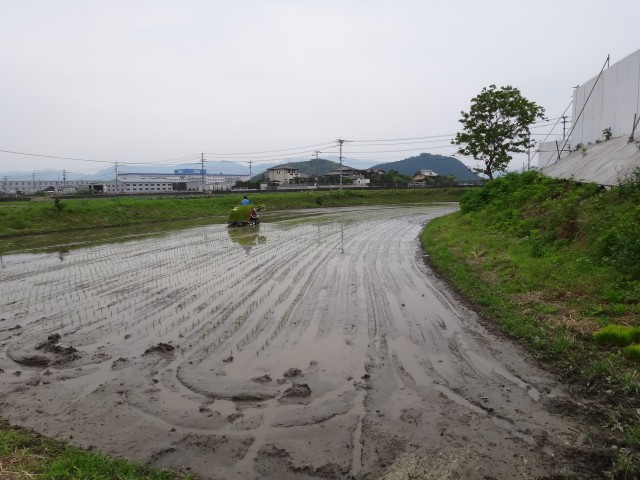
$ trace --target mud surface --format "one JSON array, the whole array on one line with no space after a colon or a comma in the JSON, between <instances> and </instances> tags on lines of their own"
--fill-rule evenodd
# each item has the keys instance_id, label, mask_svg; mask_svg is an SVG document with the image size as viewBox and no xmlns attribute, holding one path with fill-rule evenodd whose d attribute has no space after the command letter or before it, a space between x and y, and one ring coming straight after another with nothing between
<instances>
[{"instance_id":1,"label":"mud surface","mask_svg":"<svg viewBox=\"0 0 640 480\"><path fill-rule=\"evenodd\" d=\"M424 265L416 238L425 221L456 209L452 204L431 207L351 209L231 231L223 226L206 226L118 243L72 249L61 253L3 255L0 265L0 408L8 421L87 447L165 467L182 468L209 479L277 479L538 478L571 471L579 478L592 478L603 466L587 449L582 429L553 407L574 401L552 377L542 371L517 347L482 328L475 314L457 302Z\"/></svg>"}]
</instances>

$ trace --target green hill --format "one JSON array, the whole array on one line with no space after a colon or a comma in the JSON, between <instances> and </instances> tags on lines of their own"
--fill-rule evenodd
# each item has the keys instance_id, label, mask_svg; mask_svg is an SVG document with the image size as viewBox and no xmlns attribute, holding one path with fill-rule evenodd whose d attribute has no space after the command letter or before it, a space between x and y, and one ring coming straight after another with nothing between
<instances>
[{"instance_id":1,"label":"green hill","mask_svg":"<svg viewBox=\"0 0 640 480\"><path fill-rule=\"evenodd\" d=\"M374 166L373 168L381 169L387 171L393 169L405 175L412 176L421 169L428 169L437 173L441 176L453 176L458 181L476 181L482 179L473 172L459 160L454 157L422 153L418 156L412 157L399 161L380 164Z\"/></svg>"},{"instance_id":2,"label":"green hill","mask_svg":"<svg viewBox=\"0 0 640 480\"><path fill-rule=\"evenodd\" d=\"M293 168L297 168L299 172L311 176L321 175L319 176L327 175L331 171L339 167L341 164L325 159L320 159L296 162L290 162L285 164Z\"/></svg>"}]
</instances>

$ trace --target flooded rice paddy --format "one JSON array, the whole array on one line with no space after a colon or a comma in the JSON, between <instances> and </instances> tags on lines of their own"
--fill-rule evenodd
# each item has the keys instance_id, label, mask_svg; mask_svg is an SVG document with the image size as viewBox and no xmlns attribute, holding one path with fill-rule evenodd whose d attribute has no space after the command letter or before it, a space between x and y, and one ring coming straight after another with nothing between
<instances>
[{"instance_id":1,"label":"flooded rice paddy","mask_svg":"<svg viewBox=\"0 0 640 480\"><path fill-rule=\"evenodd\" d=\"M484 329L473 312L462 306L424 264L417 237L425 221L455 211L456 205L322 210L309 216L235 229L216 224L166 232L118 234L118 243L79 241L71 233L54 248L3 254L0 264L0 408L10 422L86 447L164 467L180 468L210 479L411 478L529 478L553 473L563 466L565 448L582 442L578 428L544 408L546 403L566 397L562 387L535 366L518 348Z\"/></svg>"}]
</instances>

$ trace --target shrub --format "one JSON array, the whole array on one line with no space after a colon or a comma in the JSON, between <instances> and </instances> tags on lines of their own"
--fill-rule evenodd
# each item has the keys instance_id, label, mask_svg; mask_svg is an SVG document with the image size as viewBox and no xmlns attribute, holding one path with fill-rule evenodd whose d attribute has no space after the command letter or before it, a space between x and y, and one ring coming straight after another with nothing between
<instances>
[{"instance_id":1,"label":"shrub","mask_svg":"<svg viewBox=\"0 0 640 480\"><path fill-rule=\"evenodd\" d=\"M601 261L612 266L632 279L640 279L640 264L638 260L640 256L640 206L635 205L635 208L618 211L612 211L607 222L602 222L594 233L593 245L594 251Z\"/></svg>"},{"instance_id":2,"label":"shrub","mask_svg":"<svg viewBox=\"0 0 640 480\"><path fill-rule=\"evenodd\" d=\"M55 198L54 201L54 207L57 212L61 212L65 207L65 205L60 198Z\"/></svg>"},{"instance_id":3,"label":"shrub","mask_svg":"<svg viewBox=\"0 0 640 480\"><path fill-rule=\"evenodd\" d=\"M640 194L640 167L635 167L632 171L628 172L624 177L618 179L618 183L617 192L620 197L625 198L629 198Z\"/></svg>"}]
</instances>

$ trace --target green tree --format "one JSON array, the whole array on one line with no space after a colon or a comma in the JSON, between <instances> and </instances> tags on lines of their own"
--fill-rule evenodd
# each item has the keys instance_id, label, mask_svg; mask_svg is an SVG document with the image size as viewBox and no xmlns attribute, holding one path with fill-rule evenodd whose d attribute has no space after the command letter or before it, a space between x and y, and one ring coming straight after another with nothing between
<instances>
[{"instance_id":1,"label":"green tree","mask_svg":"<svg viewBox=\"0 0 640 480\"><path fill-rule=\"evenodd\" d=\"M504 172L508 166L512 153L523 153L533 146L529 127L537 118L545 119L544 108L523 97L519 89L509 86L497 88L494 84L482 89L481 93L471 100L471 107L469 112L461 112L462 117L459 121L464 127L462 132L457 133L452 143L461 146L458 150L459 154L470 156L484 162L484 168L474 168L474 172L486 175L492 180L494 172Z\"/></svg>"}]
</instances>

